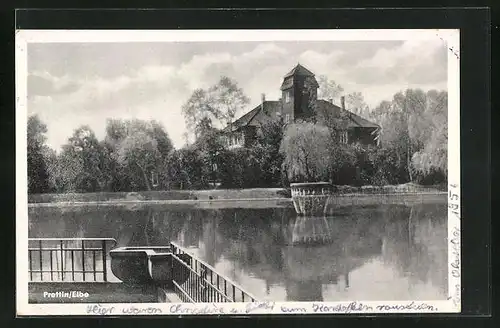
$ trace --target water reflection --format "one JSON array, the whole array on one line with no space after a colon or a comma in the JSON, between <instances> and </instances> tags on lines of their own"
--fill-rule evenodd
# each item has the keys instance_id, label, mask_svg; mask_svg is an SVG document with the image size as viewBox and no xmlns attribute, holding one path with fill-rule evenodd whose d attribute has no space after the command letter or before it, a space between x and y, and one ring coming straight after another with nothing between
<instances>
[{"instance_id":1,"label":"water reflection","mask_svg":"<svg viewBox=\"0 0 500 328\"><path fill-rule=\"evenodd\" d=\"M341 220L335 218L317 217L297 217L294 223L289 225L288 232L289 244L282 249L285 265L285 274L288 282L286 288L287 300L310 301L323 300L322 290L324 285L337 285L342 284L344 289L349 288L349 273L374 257L381 254L382 241L380 236L375 234L364 234L360 239L358 235L361 230L355 225L347 225Z\"/></svg>"},{"instance_id":2,"label":"water reflection","mask_svg":"<svg viewBox=\"0 0 500 328\"><path fill-rule=\"evenodd\" d=\"M30 237L111 237L116 239L119 246L164 245L171 241L175 241L193 252L222 273L262 299L300 301L330 301L360 299L438 299L447 297L446 205L419 205L414 207L394 206L349 208L331 217L297 217L293 209L274 208L266 209L234 209L212 210L171 209L157 206L134 208L117 207L112 210L108 207L68 208L59 209L41 208L30 208Z\"/></svg>"}]
</instances>

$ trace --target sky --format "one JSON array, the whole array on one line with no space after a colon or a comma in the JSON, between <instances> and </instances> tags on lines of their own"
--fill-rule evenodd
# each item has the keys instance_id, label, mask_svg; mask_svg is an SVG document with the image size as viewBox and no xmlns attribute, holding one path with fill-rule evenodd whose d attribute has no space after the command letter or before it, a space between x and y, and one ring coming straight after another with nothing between
<instances>
[{"instance_id":1,"label":"sky","mask_svg":"<svg viewBox=\"0 0 500 328\"><path fill-rule=\"evenodd\" d=\"M251 101L247 109L238 116L255 107L260 101L263 92L268 100L277 100L280 96L280 87L283 76L299 63L318 75L324 75L343 86L346 94L353 92L361 92L370 107L375 107L381 100L390 100L396 92L409 88L447 90L447 48L443 41L438 38L428 40L382 41L293 41L261 42L252 41L240 42L181 42L93 43L89 42L71 43L29 43L28 48L28 115L37 114L47 126L47 144L57 151L80 125L89 125L100 140L104 137L106 118L135 118L161 121L177 149L184 145L185 122L180 109L196 88L207 88L217 82L222 74L236 80Z\"/></svg>"}]
</instances>

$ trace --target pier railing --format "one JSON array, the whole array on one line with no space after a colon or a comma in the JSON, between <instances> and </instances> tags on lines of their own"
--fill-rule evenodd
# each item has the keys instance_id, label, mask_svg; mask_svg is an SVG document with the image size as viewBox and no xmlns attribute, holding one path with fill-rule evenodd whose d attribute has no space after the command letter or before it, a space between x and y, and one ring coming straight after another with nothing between
<instances>
[{"instance_id":1,"label":"pier railing","mask_svg":"<svg viewBox=\"0 0 500 328\"><path fill-rule=\"evenodd\" d=\"M112 238L29 238L28 243L29 282L108 282L108 266L109 264L108 251L116 245L116 240Z\"/></svg>"},{"instance_id":2,"label":"pier railing","mask_svg":"<svg viewBox=\"0 0 500 328\"><path fill-rule=\"evenodd\" d=\"M227 278L217 273L214 268L202 261L192 256L184 249L175 243L171 242L173 274L173 287L175 292L182 301L195 303L204 302L252 302L257 301L255 297Z\"/></svg>"}]
</instances>

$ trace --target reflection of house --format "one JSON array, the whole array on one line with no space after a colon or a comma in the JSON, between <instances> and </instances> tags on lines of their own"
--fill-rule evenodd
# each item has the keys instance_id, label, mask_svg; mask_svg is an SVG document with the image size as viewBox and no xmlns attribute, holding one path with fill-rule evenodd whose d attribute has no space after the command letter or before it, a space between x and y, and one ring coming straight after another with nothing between
<instances>
[{"instance_id":1,"label":"reflection of house","mask_svg":"<svg viewBox=\"0 0 500 328\"><path fill-rule=\"evenodd\" d=\"M336 121L342 122L339 126L339 142L346 143L359 142L365 144L376 144L378 139L379 126L345 109L344 102L342 97L342 108L329 101L317 99L317 91L319 87L314 74L303 66L299 64L285 75L281 86L282 98L277 101L268 101L262 96L261 104L242 116L224 129L227 144L230 148L246 146L252 143L264 123L275 120L282 120L285 124L299 120L306 120L313 117L321 123Z\"/></svg>"}]
</instances>

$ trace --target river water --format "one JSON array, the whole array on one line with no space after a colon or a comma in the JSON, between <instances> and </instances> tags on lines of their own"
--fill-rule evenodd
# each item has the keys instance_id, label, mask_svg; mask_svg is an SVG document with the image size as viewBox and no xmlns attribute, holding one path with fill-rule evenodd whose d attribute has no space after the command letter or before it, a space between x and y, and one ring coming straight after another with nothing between
<instances>
[{"instance_id":1,"label":"river water","mask_svg":"<svg viewBox=\"0 0 500 328\"><path fill-rule=\"evenodd\" d=\"M404 300L438 300L447 298L447 210L445 204L422 204L413 206L386 206L352 207L339 210L332 217L298 217L293 208L227 209L206 210L166 206L116 207L105 206L63 207L31 207L29 213L29 238L54 237L115 238L119 246L167 245L174 240L261 300L284 301Z\"/></svg>"}]
</instances>

